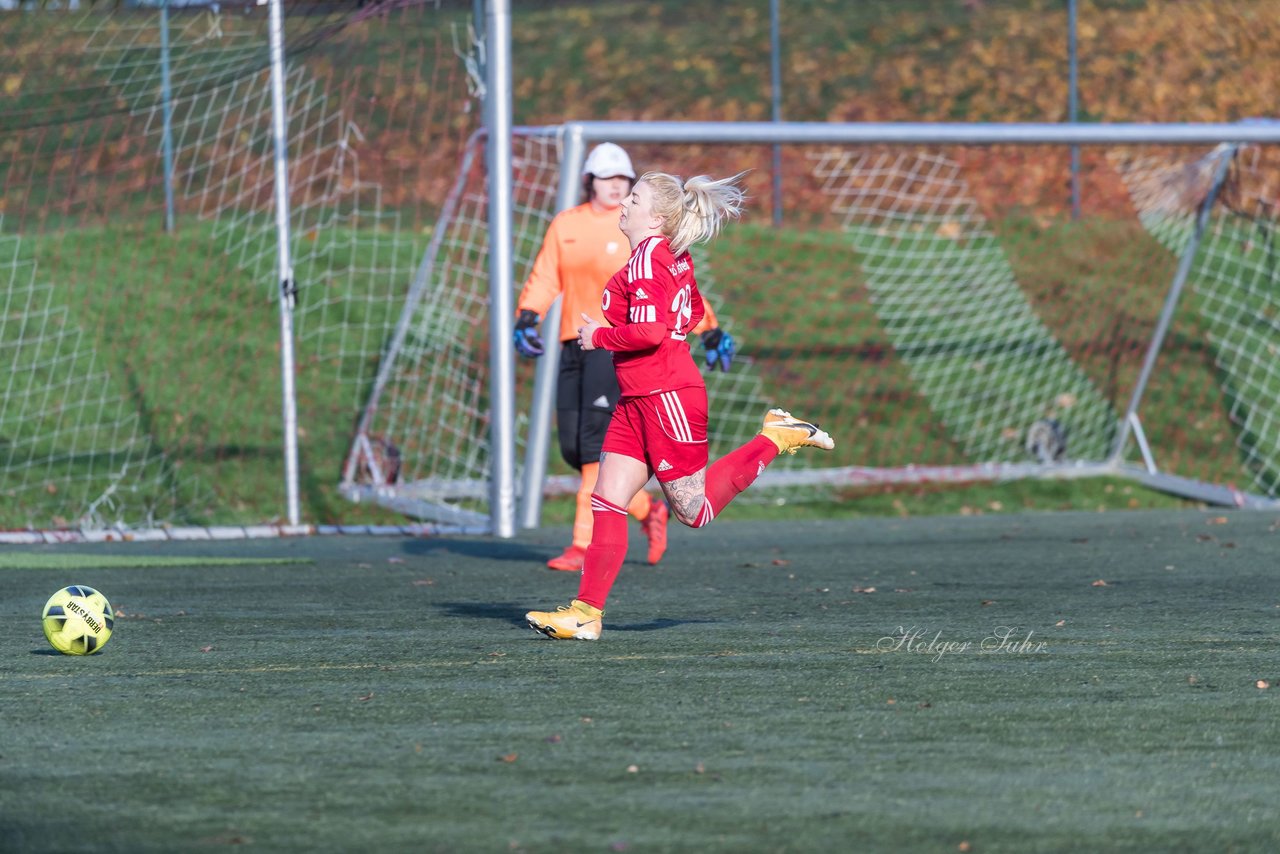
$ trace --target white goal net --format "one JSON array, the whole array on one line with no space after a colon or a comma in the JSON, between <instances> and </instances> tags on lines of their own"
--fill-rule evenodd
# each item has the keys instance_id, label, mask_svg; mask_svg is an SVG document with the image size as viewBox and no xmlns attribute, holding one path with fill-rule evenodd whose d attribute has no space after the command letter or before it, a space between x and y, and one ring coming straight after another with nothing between
<instances>
[{"instance_id":1,"label":"white goal net","mask_svg":"<svg viewBox=\"0 0 1280 854\"><path fill-rule=\"evenodd\" d=\"M711 404L713 458L752 435L765 408L779 404L821 422L838 440L835 454L792 457L771 468L749 500L778 501L847 497L886 484L927 484L1024 477L1131 476L1197 500L1265 504L1276 497L1273 403L1280 386L1268 357L1280 343L1274 321L1275 162L1265 146L1195 149L1135 144L1091 151L1084 162L1099 211L1077 220L1042 188L1012 197L983 183L998 170L1064 168L1068 146L933 145L789 146L790 180L810 202L798 224L775 229L757 217L732 228L698 258L701 279L740 346L733 373L707 375ZM346 494L426 518L478 521L484 511L488 443L487 206L483 159L477 147L466 162L400 319L402 334L389 350L344 471ZM524 278L557 202L559 136L540 133L515 138L516 287ZM636 161L681 174L724 173L765 159L762 145L664 145L648 141L636 147ZM573 488L568 469L553 457L544 489L548 494ZM528 364L521 364L519 412L528 412L534 385ZM378 447L398 451L398 477L382 475ZM1176 300L1183 257L1189 254L1190 297ZM1233 165L1217 185L1205 164L1227 156ZM1208 200L1208 229L1197 235L1195 219ZM1160 196L1150 189L1180 181L1178 193ZM1172 312L1172 325L1161 328L1161 311Z\"/></svg>"}]
</instances>

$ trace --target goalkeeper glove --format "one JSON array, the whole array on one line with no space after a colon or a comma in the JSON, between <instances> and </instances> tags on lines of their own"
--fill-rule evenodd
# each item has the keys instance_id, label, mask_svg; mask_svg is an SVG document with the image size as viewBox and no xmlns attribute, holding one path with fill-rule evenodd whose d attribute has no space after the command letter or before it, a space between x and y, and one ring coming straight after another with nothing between
<instances>
[{"instance_id":1,"label":"goalkeeper glove","mask_svg":"<svg viewBox=\"0 0 1280 854\"><path fill-rule=\"evenodd\" d=\"M525 309L520 312L514 330L514 342L516 350L523 356L530 358L535 358L544 354L544 344L537 327L539 320L537 313L531 310Z\"/></svg>"},{"instance_id":2,"label":"goalkeeper glove","mask_svg":"<svg viewBox=\"0 0 1280 854\"><path fill-rule=\"evenodd\" d=\"M700 334L705 350L705 356L708 369L714 371L718 367L727 373L736 352L735 342L731 335L718 328L707 330Z\"/></svg>"}]
</instances>

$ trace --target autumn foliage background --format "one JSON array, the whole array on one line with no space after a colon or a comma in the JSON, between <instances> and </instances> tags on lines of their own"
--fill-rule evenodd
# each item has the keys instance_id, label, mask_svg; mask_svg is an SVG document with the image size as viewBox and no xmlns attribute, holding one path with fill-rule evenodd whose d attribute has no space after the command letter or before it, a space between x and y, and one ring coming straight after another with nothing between
<instances>
[{"instance_id":1,"label":"autumn foliage background","mask_svg":"<svg viewBox=\"0 0 1280 854\"><path fill-rule=\"evenodd\" d=\"M841 2L837 0L787 0L781 4L782 118L793 121L1060 122L1068 119L1068 22L1066 1L934 0L930 2ZM516 124L557 124L570 119L759 121L771 118L769 3L698 0L694 2L515 2L513 29L513 111ZM1272 0L1173 0L1084 2L1078 8L1079 122L1225 122L1273 114L1280 97L1280 72L1273 47L1280 42L1280 4ZM982 192L1030 206L1061 208L1067 172L1065 151L1049 158L1023 150L984 160ZM1101 152L1084 150L1085 200L1095 210L1127 205L1110 169L1096 169ZM771 192L757 151L742 162L724 162L724 150L706 152L684 151L681 166L717 172L756 168L757 196ZM384 88L388 122L410 127L422 81L402 80ZM397 34L394 17L343 36L372 46ZM787 159L788 187L803 187L808 163ZM789 210L822 203L799 191L784 199ZM407 138L398 158L413 157L415 138Z\"/></svg>"},{"instance_id":2,"label":"autumn foliage background","mask_svg":"<svg viewBox=\"0 0 1280 854\"><path fill-rule=\"evenodd\" d=\"M793 121L1060 122L1068 119L1068 20L1065 0L905 0L899 1L787 0L781 4L782 118ZM771 111L769 3L698 0L574 2L523 0L512 4L513 113L517 125L558 124L568 120L769 120ZM459 56L468 48L471 0L436 3L391 0L383 3L286 4L290 63L301 64L360 131L361 177L381 184L384 201L429 224L454 178L465 137L481 124L479 102ZM1280 3L1275 0L1083 0L1078 4L1079 120L1085 122L1226 122L1273 114L1280 92L1274 45L1280 44ZM78 135L77 117L125 112L132 107L117 92L93 94L102 72L83 54L84 38L71 13L0 14L0 43L11 60L0 73L0 130L0 156L6 160L0 213L22 219L55 201L72 206L80 189L64 176L109 169L117 176L113 192L140 190L158 179L151 140L103 133L101 146ZM985 177L977 193L1027 207L1061 210L1067 177L1067 153L967 151ZM676 166L689 172L753 169L753 192L762 202L771 192L768 158L758 152L693 149L679 151ZM1083 199L1096 212L1126 205L1110 169L1098 168L1100 152L1084 149ZM788 152L784 164L787 209L818 212L824 204L811 193L810 164ZM224 4L216 27L223 36L264 24L261 8ZM133 10L96 26L107 32L137 27L153 10ZM59 192L23 194L47 170ZM670 160L672 151L637 147L637 161ZM200 9L178 9L174 25L209 13ZM265 74L266 44L248 72ZM207 156L253 157L252 153L209 150ZM104 213L112 203L92 187ZM56 145L59 161L50 165L48 151Z\"/></svg>"}]
</instances>

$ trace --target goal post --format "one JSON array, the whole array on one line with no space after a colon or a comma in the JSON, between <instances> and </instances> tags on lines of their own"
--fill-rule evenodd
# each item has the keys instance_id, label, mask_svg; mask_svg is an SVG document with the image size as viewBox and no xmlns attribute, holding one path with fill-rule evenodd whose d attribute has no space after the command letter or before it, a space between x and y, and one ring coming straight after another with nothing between
<instances>
[{"instance_id":1,"label":"goal post","mask_svg":"<svg viewBox=\"0 0 1280 854\"><path fill-rule=\"evenodd\" d=\"M1280 467L1274 402L1280 387L1273 355L1280 346L1274 240L1280 123L1255 122L1164 125L590 122L513 130L514 287L522 283L552 215L577 202L577 174L585 150L606 139L630 147L638 164L683 174L736 172L762 160L774 143L784 147L790 186L803 186L806 225L779 230L747 219L695 254L701 284L741 346L732 373L708 375L714 457L750 437L768 405L785 405L822 422L837 439L837 452L779 461L757 483L753 500L796 501L812 496L855 497L859 489L1024 478L1122 477L1209 504L1277 507ZM390 372L406 384L371 410L367 433L398 444L405 457L399 483L373 483L367 467L349 466L345 494L438 520L463 511L483 516L484 439L473 431L464 441L468 472L437 445L408 453L399 436L424 435L414 410L463 379L474 405L460 422L483 423L484 345L441 310L447 302L484 300L486 179L474 159L449 216L437 223L422 303L404 306L403 324L422 347L386 353ZM518 411L511 432L523 446L521 525L538 525L541 496L573 491L575 476L550 454L556 365L551 349L536 365L516 364ZM1088 146L1085 217L1071 221L1066 191L1053 203L1054 176L1073 146ZM435 420L429 433L453 430Z\"/></svg>"},{"instance_id":2,"label":"goal post","mask_svg":"<svg viewBox=\"0 0 1280 854\"><path fill-rule=\"evenodd\" d=\"M288 535L320 530L435 530L375 508L353 506L336 493L354 418L364 403L463 144L477 123L468 77L447 45L457 11L426 2L293 4L82 4L82 8L0 15L0 42L13 60L0 101L0 274L6 306L0 318L0 351L9 377L0 396L0 539L111 538ZM394 473L396 451L371 440L364 458L383 457L382 474ZM287 230L272 215L287 210Z\"/></svg>"},{"instance_id":3,"label":"goal post","mask_svg":"<svg viewBox=\"0 0 1280 854\"><path fill-rule=\"evenodd\" d=\"M544 339L552 343L538 360L530 414L525 460L521 484L520 526L527 529L539 527L554 413L555 391L559 367L560 349L555 344L562 314L562 299L556 298L540 324ZM555 203L556 212L566 211L579 203L581 188L580 174L586 155L586 141L582 134L565 134L561 140L559 178Z\"/></svg>"}]
</instances>

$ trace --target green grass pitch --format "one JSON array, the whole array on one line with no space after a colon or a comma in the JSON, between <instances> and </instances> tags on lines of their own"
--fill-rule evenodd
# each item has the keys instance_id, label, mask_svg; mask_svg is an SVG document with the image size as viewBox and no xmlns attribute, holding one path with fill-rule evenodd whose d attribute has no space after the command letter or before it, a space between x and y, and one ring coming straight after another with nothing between
<instances>
[{"instance_id":1,"label":"green grass pitch","mask_svg":"<svg viewBox=\"0 0 1280 854\"><path fill-rule=\"evenodd\" d=\"M523 611L569 600L578 578L542 567L568 534L563 526L501 540L356 538L86 546L34 551L77 556L70 566L5 572L0 629L0 850L25 852L253 850L274 851L1280 851L1280 666L1275 640L1280 623L1280 539L1275 514L1156 511L786 522L721 520L705 531L673 530L671 552L658 568L643 564L636 532L598 643L549 641L523 626ZM95 657L59 657L45 646L38 615L46 597L68 582L100 588L119 612L113 640ZM222 563L157 567L156 558Z\"/></svg>"}]
</instances>

